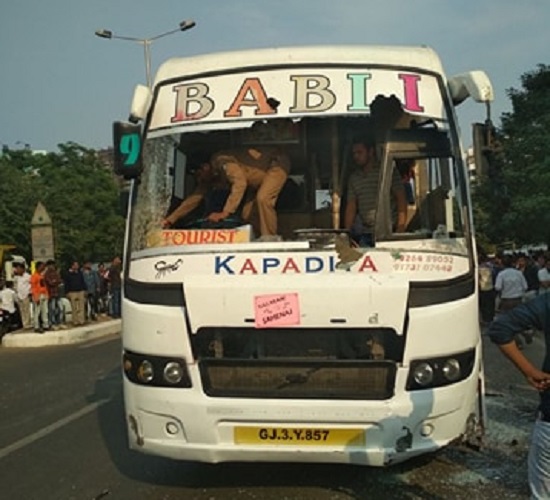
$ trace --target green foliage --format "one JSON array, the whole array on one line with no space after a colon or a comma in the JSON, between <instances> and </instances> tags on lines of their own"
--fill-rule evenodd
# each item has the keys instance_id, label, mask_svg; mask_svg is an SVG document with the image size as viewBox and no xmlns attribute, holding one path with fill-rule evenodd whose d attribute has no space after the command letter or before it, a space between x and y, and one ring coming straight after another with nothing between
<instances>
[{"instance_id":1,"label":"green foliage","mask_svg":"<svg viewBox=\"0 0 550 500\"><path fill-rule=\"evenodd\" d=\"M109 168L101 162L96 152L74 143L59 144L59 153L35 154L27 150L5 150L0 158L0 243L17 245L16 253L24 254L29 260L32 256L31 231L31 221L38 201L44 205L53 222L56 258L64 267L72 260L110 261L115 254L122 254L124 219L120 214L119 195L119 185Z\"/></svg>"},{"instance_id":2,"label":"green foliage","mask_svg":"<svg viewBox=\"0 0 550 500\"><path fill-rule=\"evenodd\" d=\"M501 116L502 125L496 136L503 150L495 158L491 174L474 187L474 210L477 228L482 237L495 243L512 240L517 244L534 243L550 243L550 65L539 65L536 69L521 76L522 89L508 89L507 94L512 104L512 111Z\"/></svg>"}]
</instances>

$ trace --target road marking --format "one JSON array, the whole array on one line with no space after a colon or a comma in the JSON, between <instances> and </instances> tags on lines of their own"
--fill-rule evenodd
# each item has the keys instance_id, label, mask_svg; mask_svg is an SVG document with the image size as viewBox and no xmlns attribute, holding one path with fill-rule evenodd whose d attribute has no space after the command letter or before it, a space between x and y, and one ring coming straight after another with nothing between
<instances>
[{"instance_id":1,"label":"road marking","mask_svg":"<svg viewBox=\"0 0 550 500\"><path fill-rule=\"evenodd\" d=\"M106 337L102 337L94 340L92 340L85 344L78 346L79 349L85 349L106 343L115 340L120 339L120 335L118 334L113 334Z\"/></svg>"},{"instance_id":2,"label":"road marking","mask_svg":"<svg viewBox=\"0 0 550 500\"><path fill-rule=\"evenodd\" d=\"M81 409L51 424L28 436L27 436L4 448L0 449L0 460L12 453L50 434L68 424L93 411L111 400L100 400L100 401L92 403Z\"/></svg>"}]
</instances>

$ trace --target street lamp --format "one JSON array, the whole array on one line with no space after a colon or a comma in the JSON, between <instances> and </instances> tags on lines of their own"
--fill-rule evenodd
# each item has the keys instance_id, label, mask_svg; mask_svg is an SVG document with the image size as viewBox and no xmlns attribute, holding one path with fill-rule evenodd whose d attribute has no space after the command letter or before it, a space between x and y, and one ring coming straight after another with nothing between
<instances>
[{"instance_id":1,"label":"street lamp","mask_svg":"<svg viewBox=\"0 0 550 500\"><path fill-rule=\"evenodd\" d=\"M112 31L104 29L95 31L95 35L101 38L110 39L118 39L132 41L143 45L144 49L144 53L146 73L147 86L152 89L151 66L151 55L150 46L155 40L180 31L185 31L192 28L197 24L192 20L185 20L180 22L178 28L166 32L152 37L143 39L139 38L115 35Z\"/></svg>"}]
</instances>

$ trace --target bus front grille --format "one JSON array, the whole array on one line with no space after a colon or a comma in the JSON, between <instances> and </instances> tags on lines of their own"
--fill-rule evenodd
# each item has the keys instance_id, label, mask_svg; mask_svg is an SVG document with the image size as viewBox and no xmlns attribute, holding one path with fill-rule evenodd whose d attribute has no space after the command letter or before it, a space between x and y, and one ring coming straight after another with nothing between
<instances>
[{"instance_id":1,"label":"bus front grille","mask_svg":"<svg viewBox=\"0 0 550 500\"><path fill-rule=\"evenodd\" d=\"M199 364L204 391L208 396L215 397L277 398L336 399L384 400L393 397L396 363L392 361L372 361L326 360L320 361L288 360L264 360L203 358Z\"/></svg>"}]
</instances>

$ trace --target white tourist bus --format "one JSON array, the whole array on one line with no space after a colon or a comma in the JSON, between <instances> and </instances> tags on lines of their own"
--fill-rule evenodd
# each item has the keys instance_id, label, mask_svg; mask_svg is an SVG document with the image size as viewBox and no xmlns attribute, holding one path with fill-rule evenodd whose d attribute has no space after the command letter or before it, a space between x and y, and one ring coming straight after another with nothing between
<instances>
[{"instance_id":1,"label":"white tourist bus","mask_svg":"<svg viewBox=\"0 0 550 500\"><path fill-rule=\"evenodd\" d=\"M488 105L493 91L485 72L475 71L447 79L437 54L425 47L324 46L253 50L168 60L159 69L152 89L137 86L128 123L114 123L115 170L133 181L128 213L123 290L123 356L125 409L131 448L155 455L203 462L242 461L331 462L387 466L475 435L482 426L482 356L477 307L476 258L467 172L454 107L469 96ZM253 221L229 220L220 226L208 226L199 212L165 230L161 221L194 190L197 157L236 147L259 147L267 144L284 148L291 161L290 175L277 200L278 236L268 241L259 237ZM349 175L353 168L350 152L354 137L368 134L375 139L380 174L375 224L367 243L356 243L342 227ZM396 232L390 194L392 170L403 162L410 167L401 180L408 186L407 224L404 232Z\"/></svg>"}]
</instances>

